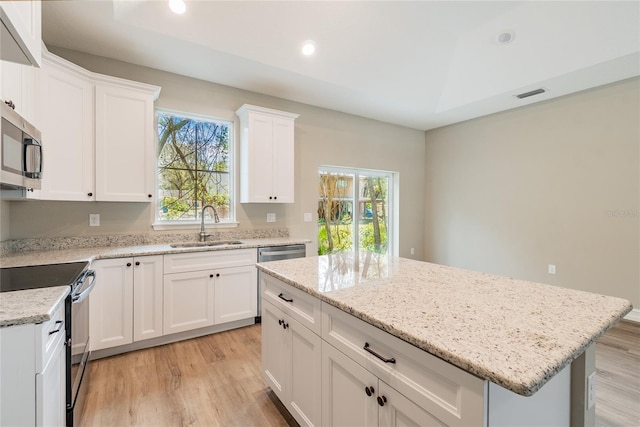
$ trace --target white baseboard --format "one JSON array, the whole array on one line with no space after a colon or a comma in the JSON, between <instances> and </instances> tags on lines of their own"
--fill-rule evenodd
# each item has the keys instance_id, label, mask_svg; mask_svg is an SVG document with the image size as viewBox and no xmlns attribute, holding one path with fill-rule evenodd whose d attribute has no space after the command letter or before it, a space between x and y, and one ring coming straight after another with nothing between
<instances>
[{"instance_id":1,"label":"white baseboard","mask_svg":"<svg viewBox=\"0 0 640 427\"><path fill-rule=\"evenodd\" d=\"M626 320L640 323L640 309L633 309L632 311L627 314L624 318Z\"/></svg>"}]
</instances>

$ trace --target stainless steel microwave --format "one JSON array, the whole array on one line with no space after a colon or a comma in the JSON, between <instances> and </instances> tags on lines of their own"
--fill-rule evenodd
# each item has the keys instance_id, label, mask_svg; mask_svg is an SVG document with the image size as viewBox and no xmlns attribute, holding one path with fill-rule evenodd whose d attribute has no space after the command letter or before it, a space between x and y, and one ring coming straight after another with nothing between
<instances>
[{"instance_id":1,"label":"stainless steel microwave","mask_svg":"<svg viewBox=\"0 0 640 427\"><path fill-rule=\"evenodd\" d=\"M0 182L3 187L20 187L36 189L40 189L43 169L43 157L41 139L41 133L32 125L24 119L10 107L3 102L0 102L1 115L0 136Z\"/></svg>"}]
</instances>

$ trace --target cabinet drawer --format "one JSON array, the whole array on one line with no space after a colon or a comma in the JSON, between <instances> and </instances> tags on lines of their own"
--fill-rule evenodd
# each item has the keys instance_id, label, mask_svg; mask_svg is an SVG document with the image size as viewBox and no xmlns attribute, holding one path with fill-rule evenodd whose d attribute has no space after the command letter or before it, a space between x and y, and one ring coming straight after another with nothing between
<instances>
[{"instance_id":1,"label":"cabinet drawer","mask_svg":"<svg viewBox=\"0 0 640 427\"><path fill-rule=\"evenodd\" d=\"M322 338L424 409L435 416L446 425L482 425L484 414L483 396L486 382L426 352L328 304L322 302ZM377 353L379 357L365 350L366 343L371 351Z\"/></svg>"},{"instance_id":2,"label":"cabinet drawer","mask_svg":"<svg viewBox=\"0 0 640 427\"><path fill-rule=\"evenodd\" d=\"M268 301L314 332L319 336L321 333L321 301L313 296L284 283L283 282L264 273L260 273L261 287L261 296L264 301Z\"/></svg>"},{"instance_id":3,"label":"cabinet drawer","mask_svg":"<svg viewBox=\"0 0 640 427\"><path fill-rule=\"evenodd\" d=\"M50 320L37 326L36 331L36 343L35 347L36 353L36 373L41 372L55 352L57 346L55 344L59 342L58 338L62 336L64 340L65 332L64 300L52 315Z\"/></svg>"},{"instance_id":4,"label":"cabinet drawer","mask_svg":"<svg viewBox=\"0 0 640 427\"><path fill-rule=\"evenodd\" d=\"M235 249L233 250L209 251L164 255L164 274L168 274L195 271L207 270L211 269L251 265L257 263L257 254L256 249Z\"/></svg>"}]
</instances>

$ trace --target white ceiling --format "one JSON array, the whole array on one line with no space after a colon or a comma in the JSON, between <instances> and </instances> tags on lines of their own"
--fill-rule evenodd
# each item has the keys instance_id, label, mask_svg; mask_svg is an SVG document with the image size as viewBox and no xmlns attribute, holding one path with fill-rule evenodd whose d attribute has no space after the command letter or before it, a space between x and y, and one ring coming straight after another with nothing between
<instances>
[{"instance_id":1,"label":"white ceiling","mask_svg":"<svg viewBox=\"0 0 640 427\"><path fill-rule=\"evenodd\" d=\"M187 13L177 16L168 10L167 1L109 0L43 1L43 38L47 45L67 48L291 100L419 129L429 129L640 75L640 1L539 2L433 1L202 1L187 0ZM317 47L314 57L302 57L300 50L303 40L314 40ZM543 87L548 92L521 101L513 95ZM498 34L511 30L515 39L504 45L497 42Z\"/></svg>"}]
</instances>

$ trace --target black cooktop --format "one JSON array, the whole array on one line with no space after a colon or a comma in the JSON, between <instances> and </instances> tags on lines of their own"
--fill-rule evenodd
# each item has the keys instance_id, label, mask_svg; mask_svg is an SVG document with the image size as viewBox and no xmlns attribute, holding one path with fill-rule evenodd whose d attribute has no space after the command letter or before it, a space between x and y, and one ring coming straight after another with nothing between
<instances>
[{"instance_id":1,"label":"black cooktop","mask_svg":"<svg viewBox=\"0 0 640 427\"><path fill-rule=\"evenodd\" d=\"M70 285L74 283L88 266L88 261L69 263L6 268L0 268L0 292L4 292L31 289Z\"/></svg>"}]
</instances>

